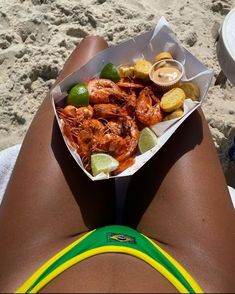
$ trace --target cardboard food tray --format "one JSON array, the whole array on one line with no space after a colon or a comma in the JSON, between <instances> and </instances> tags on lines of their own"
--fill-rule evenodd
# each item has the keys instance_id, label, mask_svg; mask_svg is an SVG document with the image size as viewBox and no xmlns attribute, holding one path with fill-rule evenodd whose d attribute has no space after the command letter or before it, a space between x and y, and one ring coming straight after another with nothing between
<instances>
[{"instance_id":1,"label":"cardboard food tray","mask_svg":"<svg viewBox=\"0 0 235 294\"><path fill-rule=\"evenodd\" d=\"M148 32L131 39L125 42L106 49L99 53L80 69L67 77L62 81L52 90L51 95L54 111L66 145L77 163L92 181L132 175L146 163L163 146L176 130L190 114L200 106L209 88L213 74L212 71L207 68L186 49L182 47L163 16L154 29ZM184 65L185 71L182 81L191 81L195 83L199 86L201 95L198 102L187 98L184 103L184 115L180 118L174 119L169 121L161 122L151 127L158 137L158 143L155 147L141 155L135 157L136 163L117 176L111 176L102 173L94 177L84 169L80 156L77 153L69 144L66 137L64 136L62 122L59 118L56 112L56 105L67 96L68 89L75 84L79 82L84 82L100 73L104 65L110 62L117 66L124 64L129 64L138 58L144 58L149 61L153 60L154 56L163 51L167 51L171 53L175 59L179 61Z\"/></svg>"}]
</instances>

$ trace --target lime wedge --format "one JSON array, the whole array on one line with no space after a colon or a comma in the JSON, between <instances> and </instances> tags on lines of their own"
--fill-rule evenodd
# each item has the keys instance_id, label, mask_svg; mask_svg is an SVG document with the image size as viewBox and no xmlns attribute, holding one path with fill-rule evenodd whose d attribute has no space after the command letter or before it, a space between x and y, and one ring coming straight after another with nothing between
<instances>
[{"instance_id":1,"label":"lime wedge","mask_svg":"<svg viewBox=\"0 0 235 294\"><path fill-rule=\"evenodd\" d=\"M107 79L109 79L113 81L114 82L116 82L120 80L120 77L117 69L114 64L110 63L107 63L103 68L100 74L100 78Z\"/></svg>"},{"instance_id":2,"label":"lime wedge","mask_svg":"<svg viewBox=\"0 0 235 294\"><path fill-rule=\"evenodd\" d=\"M109 155L104 153L99 153L91 155L91 164L92 172L93 176L95 176L102 172L107 174L115 170L119 165L119 163L116 159Z\"/></svg>"},{"instance_id":3,"label":"lime wedge","mask_svg":"<svg viewBox=\"0 0 235 294\"><path fill-rule=\"evenodd\" d=\"M79 83L75 85L69 90L69 93L67 97L67 103L68 105L72 105L76 107L81 106L88 106L89 104L89 96L87 88L85 83Z\"/></svg>"},{"instance_id":4,"label":"lime wedge","mask_svg":"<svg viewBox=\"0 0 235 294\"><path fill-rule=\"evenodd\" d=\"M155 146L156 146L158 141L157 137L153 131L150 128L146 127L140 132L140 134L138 144L139 149L141 153L143 153L151 149Z\"/></svg>"}]
</instances>

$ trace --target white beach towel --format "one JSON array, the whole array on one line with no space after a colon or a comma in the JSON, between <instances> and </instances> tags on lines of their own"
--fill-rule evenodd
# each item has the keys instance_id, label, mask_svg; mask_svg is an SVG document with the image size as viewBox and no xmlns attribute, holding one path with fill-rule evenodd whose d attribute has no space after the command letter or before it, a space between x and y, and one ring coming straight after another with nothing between
<instances>
[{"instance_id":1,"label":"white beach towel","mask_svg":"<svg viewBox=\"0 0 235 294\"><path fill-rule=\"evenodd\" d=\"M8 148L1 151L0 152L0 205L2 200L5 190L9 180L16 161L21 145L19 144Z\"/></svg>"},{"instance_id":2,"label":"white beach towel","mask_svg":"<svg viewBox=\"0 0 235 294\"><path fill-rule=\"evenodd\" d=\"M20 150L21 146L19 143L18 145L16 145L0 151L0 204L1 204L4 193L9 180L13 169ZM228 187L233 203L235 209L235 189L231 187L228 186ZM118 206L122 206L123 204L123 200L118 204ZM123 194L121 191L118 193ZM123 192L123 188L122 191Z\"/></svg>"}]
</instances>

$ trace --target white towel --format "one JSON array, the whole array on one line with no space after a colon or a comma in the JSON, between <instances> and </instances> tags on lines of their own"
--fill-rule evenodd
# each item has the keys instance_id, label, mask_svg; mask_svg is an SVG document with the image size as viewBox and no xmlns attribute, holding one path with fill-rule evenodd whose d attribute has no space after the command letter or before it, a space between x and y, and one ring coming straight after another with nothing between
<instances>
[{"instance_id":1,"label":"white towel","mask_svg":"<svg viewBox=\"0 0 235 294\"><path fill-rule=\"evenodd\" d=\"M232 187L228 186L228 189L233 203L234 209L235 207L235 189Z\"/></svg>"},{"instance_id":2,"label":"white towel","mask_svg":"<svg viewBox=\"0 0 235 294\"><path fill-rule=\"evenodd\" d=\"M9 180L16 161L21 145L19 144L8 148L1 151L0 152L0 204L1 202L7 185Z\"/></svg>"},{"instance_id":3,"label":"white towel","mask_svg":"<svg viewBox=\"0 0 235 294\"><path fill-rule=\"evenodd\" d=\"M9 180L16 161L21 145L19 144L17 145L16 145L0 151L0 205L2 200L5 190ZM233 203L235 209L235 189L231 187L228 186L228 187ZM119 205L122 206L123 202Z\"/></svg>"}]
</instances>

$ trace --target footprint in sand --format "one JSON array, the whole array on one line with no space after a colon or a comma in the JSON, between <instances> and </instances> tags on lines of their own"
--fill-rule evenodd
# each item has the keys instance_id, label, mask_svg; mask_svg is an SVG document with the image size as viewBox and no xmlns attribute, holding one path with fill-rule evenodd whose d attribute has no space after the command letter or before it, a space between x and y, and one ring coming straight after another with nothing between
<instances>
[{"instance_id":1,"label":"footprint in sand","mask_svg":"<svg viewBox=\"0 0 235 294\"><path fill-rule=\"evenodd\" d=\"M219 13L222 15L226 15L230 10L231 8L231 4L229 4L229 1L218 1L214 0L211 6L211 10L214 12Z\"/></svg>"},{"instance_id":2,"label":"footprint in sand","mask_svg":"<svg viewBox=\"0 0 235 294\"><path fill-rule=\"evenodd\" d=\"M69 36L79 38L83 38L87 36L88 34L88 32L87 32L81 28L77 27L78 28L74 27L71 27L67 29L66 34Z\"/></svg>"},{"instance_id":3,"label":"footprint in sand","mask_svg":"<svg viewBox=\"0 0 235 294\"><path fill-rule=\"evenodd\" d=\"M31 71L29 75L29 77L31 81L32 82L38 79L38 77L42 78L45 81L52 79L56 79L58 75L59 70L58 66L51 64L40 64L36 66L33 66Z\"/></svg>"}]
</instances>

